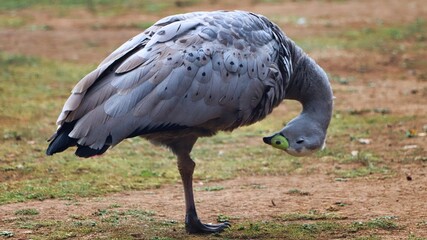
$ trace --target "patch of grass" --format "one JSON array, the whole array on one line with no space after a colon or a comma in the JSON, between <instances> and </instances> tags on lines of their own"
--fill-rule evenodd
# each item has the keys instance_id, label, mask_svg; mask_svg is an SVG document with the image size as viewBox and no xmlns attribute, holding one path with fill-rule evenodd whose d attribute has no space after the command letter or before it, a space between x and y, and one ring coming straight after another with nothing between
<instances>
[{"instance_id":1,"label":"patch of grass","mask_svg":"<svg viewBox=\"0 0 427 240\"><path fill-rule=\"evenodd\" d=\"M122 206L120 204L114 203L110 205L109 208L119 208Z\"/></svg>"},{"instance_id":2,"label":"patch of grass","mask_svg":"<svg viewBox=\"0 0 427 240\"><path fill-rule=\"evenodd\" d=\"M422 220L418 222L417 225L418 226L423 227L427 227L427 220Z\"/></svg>"},{"instance_id":3,"label":"patch of grass","mask_svg":"<svg viewBox=\"0 0 427 240\"><path fill-rule=\"evenodd\" d=\"M338 176L342 178L351 178L362 177L377 173L383 174L387 174L391 171L386 167L377 167L373 165L369 165L371 166L363 167L358 167L350 169L344 169L336 170L335 173Z\"/></svg>"},{"instance_id":4,"label":"patch of grass","mask_svg":"<svg viewBox=\"0 0 427 240\"><path fill-rule=\"evenodd\" d=\"M150 239L151 240L173 240L176 238L164 237L157 237L157 236Z\"/></svg>"},{"instance_id":5,"label":"patch of grass","mask_svg":"<svg viewBox=\"0 0 427 240\"><path fill-rule=\"evenodd\" d=\"M152 219L150 218L154 216L157 214L153 211L142 210L136 209L130 209L123 212L123 215L135 217L140 219L143 220Z\"/></svg>"},{"instance_id":6,"label":"patch of grass","mask_svg":"<svg viewBox=\"0 0 427 240\"><path fill-rule=\"evenodd\" d=\"M248 127L245 127L231 133L220 132L215 137L199 139L192 152L197 164L195 174L195 179L214 180L222 180L232 178L237 175L280 175L302 168L301 160L295 157L287 156L282 152L267 146L262 143L262 136L268 135L263 129L268 129L267 125L272 123L266 122L258 123ZM220 166L226 162L226 167ZM279 122L275 127L282 125Z\"/></svg>"},{"instance_id":7,"label":"patch of grass","mask_svg":"<svg viewBox=\"0 0 427 240\"><path fill-rule=\"evenodd\" d=\"M222 223L225 222L229 222L231 218L231 217L221 214L219 216L218 214L217 221L218 222Z\"/></svg>"},{"instance_id":8,"label":"patch of grass","mask_svg":"<svg viewBox=\"0 0 427 240\"><path fill-rule=\"evenodd\" d=\"M91 215L96 216L97 216L102 218L114 215L121 216L130 216L141 219L149 219L149 217L155 216L155 212L151 211L136 209L119 210L103 209L98 209Z\"/></svg>"},{"instance_id":9,"label":"patch of grass","mask_svg":"<svg viewBox=\"0 0 427 240\"><path fill-rule=\"evenodd\" d=\"M406 125L410 126L415 122L421 119L416 116L401 116L393 114L384 114L371 111L369 113L361 115L355 115L348 111L338 110L334 114L328 134L326 149L315 154L321 159L334 162L336 168L331 172L341 178L346 178L363 177L372 174L381 174L385 176L393 176L395 170L389 166L388 162L392 159L400 158L396 156L401 156L400 161L407 159L413 160L416 156L422 156L422 149L415 151L410 155L406 154L403 156L400 149L405 145L406 139L405 132L398 130L399 126ZM380 151L377 149L385 147L384 141L399 144L390 146L385 150ZM358 140L362 138L372 139L369 144L361 144ZM381 136L387 136L386 140Z\"/></svg>"},{"instance_id":10,"label":"patch of grass","mask_svg":"<svg viewBox=\"0 0 427 240\"><path fill-rule=\"evenodd\" d=\"M413 22L405 25L387 26L380 25L361 29L351 29L343 32L335 33L331 33L331 35L327 36L312 38L307 38L303 40L297 40L297 43L304 49L308 51L315 49L325 49L329 48L348 49L359 49L379 51L380 52L393 50L400 51L401 45L405 40L412 40L418 43L412 47L419 48L425 45L427 25L425 19L418 19Z\"/></svg>"},{"instance_id":11,"label":"patch of grass","mask_svg":"<svg viewBox=\"0 0 427 240\"><path fill-rule=\"evenodd\" d=\"M195 191L219 191L224 190L224 187L222 186L209 186L205 187L199 187L195 188Z\"/></svg>"},{"instance_id":12,"label":"patch of grass","mask_svg":"<svg viewBox=\"0 0 427 240\"><path fill-rule=\"evenodd\" d=\"M137 209L118 210L104 209L98 209L91 215L96 217L93 219L86 219L83 221L78 221L74 223L80 225L85 225L94 226L98 223L105 223L109 224L113 226L118 226L126 222L131 221L128 219L133 219L133 221L154 221L153 216L155 216L155 212Z\"/></svg>"},{"instance_id":13,"label":"patch of grass","mask_svg":"<svg viewBox=\"0 0 427 240\"><path fill-rule=\"evenodd\" d=\"M356 232L361 230L372 229L393 230L397 229L400 227L393 221L397 218L396 217L390 216L385 216L381 217L378 217L366 222L352 222L350 226L352 230Z\"/></svg>"},{"instance_id":14,"label":"patch of grass","mask_svg":"<svg viewBox=\"0 0 427 240\"><path fill-rule=\"evenodd\" d=\"M329 79L333 82L335 82L342 85L347 85L352 82L355 81L354 77L345 77L337 75L333 75L329 76Z\"/></svg>"},{"instance_id":15,"label":"patch of grass","mask_svg":"<svg viewBox=\"0 0 427 240\"><path fill-rule=\"evenodd\" d=\"M2 81L0 83L0 122L3 126L1 136L5 138L12 133L14 136L19 136L21 140L28 140L35 136L40 135L37 126L40 123L46 126L47 118L53 117L52 110L60 106L56 101L65 95L58 90L66 88L71 89L73 83L78 79L84 76L86 71L88 71L88 67L79 68L78 66L69 64L43 60L35 57L31 57L20 55L15 55L0 53L0 68ZM31 129L37 129L35 132Z\"/></svg>"},{"instance_id":16,"label":"patch of grass","mask_svg":"<svg viewBox=\"0 0 427 240\"><path fill-rule=\"evenodd\" d=\"M22 17L16 16L12 16L8 15L6 16L0 15L0 29L3 28L17 28L25 25L26 24L26 20Z\"/></svg>"},{"instance_id":17,"label":"patch of grass","mask_svg":"<svg viewBox=\"0 0 427 240\"><path fill-rule=\"evenodd\" d=\"M13 237L14 236L13 232L9 231L0 231L0 236L10 238L8 237Z\"/></svg>"},{"instance_id":18,"label":"patch of grass","mask_svg":"<svg viewBox=\"0 0 427 240\"><path fill-rule=\"evenodd\" d=\"M427 240L427 238L425 237L419 237L413 234L410 234L407 239L410 240Z\"/></svg>"},{"instance_id":19,"label":"patch of grass","mask_svg":"<svg viewBox=\"0 0 427 240\"><path fill-rule=\"evenodd\" d=\"M374 235L371 235L367 236L360 236L353 239L355 240L378 240L383 239L379 236Z\"/></svg>"},{"instance_id":20,"label":"patch of grass","mask_svg":"<svg viewBox=\"0 0 427 240\"><path fill-rule=\"evenodd\" d=\"M153 22L140 22L136 23L130 25L134 28L135 28L144 30L150 27L155 23Z\"/></svg>"},{"instance_id":21,"label":"patch of grass","mask_svg":"<svg viewBox=\"0 0 427 240\"><path fill-rule=\"evenodd\" d=\"M184 222L172 220L158 220L154 212L140 209L124 209L120 210L100 209L90 215L76 219L71 216L65 219L56 221L47 220L13 219L11 223L16 225L21 229L27 229L32 230L32 239L56 239L68 236L76 238L87 238L114 239L132 239L136 238L153 239L188 239L189 235L185 231ZM309 217L301 215L291 220L279 216L273 221L254 221L234 222L231 228L223 233L203 236L204 239L312 239L339 238L344 236L348 238L357 237L361 239L375 239L376 235L368 235L378 230L393 231L399 227L394 223L395 218L386 216L373 219L369 221L352 223L340 222L344 218L312 212ZM219 215L217 220L220 222L232 219L238 219L229 216ZM198 236L191 236L191 239L199 239ZM313 215L320 216L312 218Z\"/></svg>"},{"instance_id":22,"label":"patch of grass","mask_svg":"<svg viewBox=\"0 0 427 240\"><path fill-rule=\"evenodd\" d=\"M298 189L291 189L286 193L292 195L307 196L311 194L308 192L302 191Z\"/></svg>"},{"instance_id":23,"label":"patch of grass","mask_svg":"<svg viewBox=\"0 0 427 240\"><path fill-rule=\"evenodd\" d=\"M398 225L392 220L398 219L396 217L392 216L382 216L384 217L379 217L367 222L368 227L373 228L388 230L398 229Z\"/></svg>"},{"instance_id":24,"label":"patch of grass","mask_svg":"<svg viewBox=\"0 0 427 240\"><path fill-rule=\"evenodd\" d=\"M346 219L346 217L343 217L335 214L329 213L321 213L315 210L313 210L306 213L291 213L281 216L281 219L285 221L293 221L312 220L339 220Z\"/></svg>"},{"instance_id":25,"label":"patch of grass","mask_svg":"<svg viewBox=\"0 0 427 240\"><path fill-rule=\"evenodd\" d=\"M74 225L77 227L95 227L97 224L97 222L92 220L84 220L82 221L74 221L73 224Z\"/></svg>"},{"instance_id":26,"label":"patch of grass","mask_svg":"<svg viewBox=\"0 0 427 240\"><path fill-rule=\"evenodd\" d=\"M16 211L15 210L15 215L28 215L26 216L34 215L38 215L39 213L40 212L36 209L31 208L27 208L25 209L20 209Z\"/></svg>"},{"instance_id":27,"label":"patch of grass","mask_svg":"<svg viewBox=\"0 0 427 240\"><path fill-rule=\"evenodd\" d=\"M335 170L335 173L338 177L347 178L361 177L377 173L386 174L390 173L390 169L388 169L386 165L380 165L380 160L371 153L367 152L357 152L356 156L350 155L338 161L345 164L353 164L351 168L345 167L341 167ZM353 165L356 164L356 166Z\"/></svg>"},{"instance_id":28,"label":"patch of grass","mask_svg":"<svg viewBox=\"0 0 427 240\"><path fill-rule=\"evenodd\" d=\"M146 22L134 22L123 24L114 25L106 24L96 23L91 26L91 29L95 30L99 30L112 29L110 28L117 29L139 29L144 30L153 25L155 23L153 22L150 21Z\"/></svg>"},{"instance_id":29,"label":"patch of grass","mask_svg":"<svg viewBox=\"0 0 427 240\"><path fill-rule=\"evenodd\" d=\"M351 224L327 221L319 221L312 223L293 223L269 222L243 223L233 226L232 230L220 235L222 238L241 239L251 239L255 238L266 239L323 239L340 238L343 236L347 236L345 238L358 237L364 233L378 228L373 227L369 230L365 229L361 229L354 231ZM366 238L369 239L375 239L373 238ZM375 237L375 235L371 236Z\"/></svg>"},{"instance_id":30,"label":"patch of grass","mask_svg":"<svg viewBox=\"0 0 427 240\"><path fill-rule=\"evenodd\" d=\"M55 229L55 227L58 227L62 225L62 223L61 221L49 220L36 220L26 219L28 220L19 219L16 223L17 227L21 229L37 230L42 228Z\"/></svg>"},{"instance_id":31,"label":"patch of grass","mask_svg":"<svg viewBox=\"0 0 427 240\"><path fill-rule=\"evenodd\" d=\"M113 13L117 14L130 9L152 13L162 11L173 8L197 4L200 0L187 0L179 1L169 0L158 2L160 1L149 0L145 1L131 0L122 1L116 0L68 0L61 1L39 0L40 1L32 0L22 0L18 1L10 0L2 0L2 4L0 6L0 10L15 10L27 8L43 8L50 7L56 10L61 9L63 10L73 8L82 8L94 14L109 14Z\"/></svg>"},{"instance_id":32,"label":"patch of grass","mask_svg":"<svg viewBox=\"0 0 427 240\"><path fill-rule=\"evenodd\" d=\"M53 30L53 27L49 25L44 24L42 25L30 25L29 28L31 31L48 31Z\"/></svg>"}]
</instances>

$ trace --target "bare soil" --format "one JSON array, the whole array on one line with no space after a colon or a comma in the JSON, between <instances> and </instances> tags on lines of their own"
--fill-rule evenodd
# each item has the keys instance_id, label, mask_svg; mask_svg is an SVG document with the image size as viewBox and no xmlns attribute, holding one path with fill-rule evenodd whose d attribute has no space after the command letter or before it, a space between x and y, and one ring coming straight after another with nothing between
<instances>
[{"instance_id":1,"label":"bare soil","mask_svg":"<svg viewBox=\"0 0 427 240\"><path fill-rule=\"evenodd\" d=\"M298 212L305 213L313 208L325 212L332 211L349 218L344 221L366 221L379 216L397 216L397 223L405 229L382 233L386 239L405 239L411 234L422 237L427 237L427 174L425 161L401 164L400 160L411 154L412 149L403 149L404 145L415 145L425 159L427 146L425 137L409 139L402 145L385 131L378 131L384 134L373 140L368 149L390 160L388 166L397 173L391 176L375 175L341 181L336 181L334 176L329 174L334 167L332 163L323 161L314 165L319 170L313 173L294 173L285 176L263 177L248 177L208 184L224 186L224 190L211 192L199 191L195 192L201 220L215 222L219 213L237 217L235 221L272 219L281 214ZM421 130L427 123L427 81L419 79L419 72L409 71L399 66L407 59L417 58L421 54L410 52L394 57L368 52L351 52L342 50L312 51L311 56L330 73L355 76L360 80L350 86L334 84L337 110L363 110L376 108L387 109L395 116L425 116L411 122L411 126L391 126L397 131L404 131L409 128ZM29 31L25 29L8 29L0 32L0 49L5 51L33 55L74 62L93 63L99 62L108 54L105 49L113 50L119 45L141 31L128 26L129 22L155 22L160 16L139 14L132 11L119 17L98 16L83 10L59 19L48 11L23 10L18 13L31 19L34 25L49 25L50 31ZM427 16L427 4L422 0L401 1L397 0L378 0L374 1L292 1L275 5L254 4L252 0L233 4L215 1L205 6L189 7L179 10L184 11L223 9L242 9L257 12L269 16L288 15L306 18L310 23L305 28L284 22L277 22L290 37L295 36L301 38L321 35L333 31L344 31L347 27L360 28L374 25L381 21L385 24L406 24ZM184 220L184 203L181 185L167 185L155 190L122 192L98 198L78 198L78 205L57 199L10 204L0 206L1 219L16 219L15 210L23 208L34 208L41 211L34 219L65 219L72 215L86 215L115 203L124 208L138 207L155 211L157 218ZM290 189L298 189L310 193L305 196L288 194ZM391 146L401 148L398 156L390 156ZM18 236L26 235L18 229L14 232ZM343 207L337 207L337 203L344 203ZM204 183L196 182L196 187ZM425 58L427 51L422 49Z\"/></svg>"},{"instance_id":2,"label":"bare soil","mask_svg":"<svg viewBox=\"0 0 427 240\"><path fill-rule=\"evenodd\" d=\"M339 216L345 216L344 222L368 221L381 216L397 217L396 221L404 230L385 231L376 233L387 239L404 239L412 234L427 237L427 226L421 222L427 218L426 203L427 195L425 169L411 169L413 180L409 182L404 173L392 178L385 178L355 179L348 181L336 181L325 173L315 174L294 175L275 177L249 177L208 184L196 183L196 186L221 186L225 188L220 191L196 191L195 196L199 209L199 217L206 222L216 222L217 215L224 214L233 218L232 222L260 220L273 220L281 215L296 213L305 213L314 210L324 213L333 213ZM0 212L4 213L4 220L12 220L19 217L14 214L17 209L35 208L41 213L32 219L36 220L46 220L67 221L72 216L78 216L82 218L92 218L97 209L107 209L113 204L117 204L122 209L146 209L155 212L157 220L168 220L183 221L184 213L184 202L181 185L171 185L152 190L123 192L99 198L85 198L74 201L52 199L48 200L11 204L0 206ZM308 195L288 194L291 189L299 189ZM26 231L22 229L17 229L16 236L25 236Z\"/></svg>"}]
</instances>

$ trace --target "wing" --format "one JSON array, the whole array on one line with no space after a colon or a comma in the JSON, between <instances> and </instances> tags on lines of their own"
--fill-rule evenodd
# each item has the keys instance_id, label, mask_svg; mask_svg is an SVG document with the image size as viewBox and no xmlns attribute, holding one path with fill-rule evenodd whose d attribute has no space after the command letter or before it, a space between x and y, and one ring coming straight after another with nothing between
<instances>
[{"instance_id":1,"label":"wing","mask_svg":"<svg viewBox=\"0 0 427 240\"><path fill-rule=\"evenodd\" d=\"M283 72L278 65L280 52L280 44L270 22L264 18L250 13L235 11L237 12L216 12L210 13L202 12L172 16L161 20L145 31L124 44L103 61L98 68L81 80L73 90L58 119L58 124L76 123L68 135L80 145L96 149L102 149L108 140L113 145L128 137L161 131L193 127L204 128L213 131L228 130L260 120L267 114L283 99Z\"/></svg>"}]
</instances>

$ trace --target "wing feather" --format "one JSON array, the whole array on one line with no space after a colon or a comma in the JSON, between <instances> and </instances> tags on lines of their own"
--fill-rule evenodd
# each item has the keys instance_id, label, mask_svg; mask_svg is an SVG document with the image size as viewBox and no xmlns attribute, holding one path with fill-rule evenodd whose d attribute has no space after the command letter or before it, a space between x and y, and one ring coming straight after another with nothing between
<instances>
[{"instance_id":1,"label":"wing feather","mask_svg":"<svg viewBox=\"0 0 427 240\"><path fill-rule=\"evenodd\" d=\"M178 91L180 83L180 78L185 75L185 70L183 67L179 67L181 68L174 69L168 77L164 79L160 83L156 88L156 92L160 100L170 99L174 96L175 96Z\"/></svg>"},{"instance_id":2,"label":"wing feather","mask_svg":"<svg viewBox=\"0 0 427 240\"><path fill-rule=\"evenodd\" d=\"M139 54L137 53L130 57L117 68L116 73L119 73L117 74L128 72L136 68L141 65L148 60L146 57L145 59L143 54Z\"/></svg>"},{"instance_id":3,"label":"wing feather","mask_svg":"<svg viewBox=\"0 0 427 240\"><path fill-rule=\"evenodd\" d=\"M163 43L168 41L179 36L184 33L185 33L201 24L199 21L189 20L187 21L179 21L171 23L160 29L159 29L153 37L151 41L152 44L159 43ZM146 46L150 48L150 45Z\"/></svg>"},{"instance_id":4,"label":"wing feather","mask_svg":"<svg viewBox=\"0 0 427 240\"><path fill-rule=\"evenodd\" d=\"M149 38L150 29L149 29L146 31L141 33L130 39L114 51L106 58L100 63L99 67L106 64L110 62L113 62L122 57L133 49L138 46L145 40ZM154 26L150 28L154 30Z\"/></svg>"},{"instance_id":5,"label":"wing feather","mask_svg":"<svg viewBox=\"0 0 427 240\"><path fill-rule=\"evenodd\" d=\"M195 81L194 80L191 86L191 89L189 89L189 93L190 97L193 102L198 101L204 98L206 95L209 89L209 85L205 83L202 83Z\"/></svg>"},{"instance_id":6,"label":"wing feather","mask_svg":"<svg viewBox=\"0 0 427 240\"><path fill-rule=\"evenodd\" d=\"M105 103L104 108L105 113L112 117L117 117L122 116L130 112L136 105L140 101L148 95L155 87L155 85L148 81L133 89L128 92L121 93L117 93L110 97Z\"/></svg>"},{"instance_id":7,"label":"wing feather","mask_svg":"<svg viewBox=\"0 0 427 240\"><path fill-rule=\"evenodd\" d=\"M177 103L177 97L176 97L165 100L160 100L151 111L150 114L150 116L153 122L161 122L168 118L168 116L172 110L176 107Z\"/></svg>"}]
</instances>

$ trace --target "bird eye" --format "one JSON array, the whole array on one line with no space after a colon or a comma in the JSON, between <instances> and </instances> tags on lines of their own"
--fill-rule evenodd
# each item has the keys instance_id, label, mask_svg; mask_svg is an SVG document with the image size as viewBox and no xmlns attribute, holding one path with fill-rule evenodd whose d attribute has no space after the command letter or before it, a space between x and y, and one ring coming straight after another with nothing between
<instances>
[{"instance_id":1,"label":"bird eye","mask_svg":"<svg viewBox=\"0 0 427 240\"><path fill-rule=\"evenodd\" d=\"M304 139L300 139L295 142L298 144L302 144L304 141Z\"/></svg>"}]
</instances>

